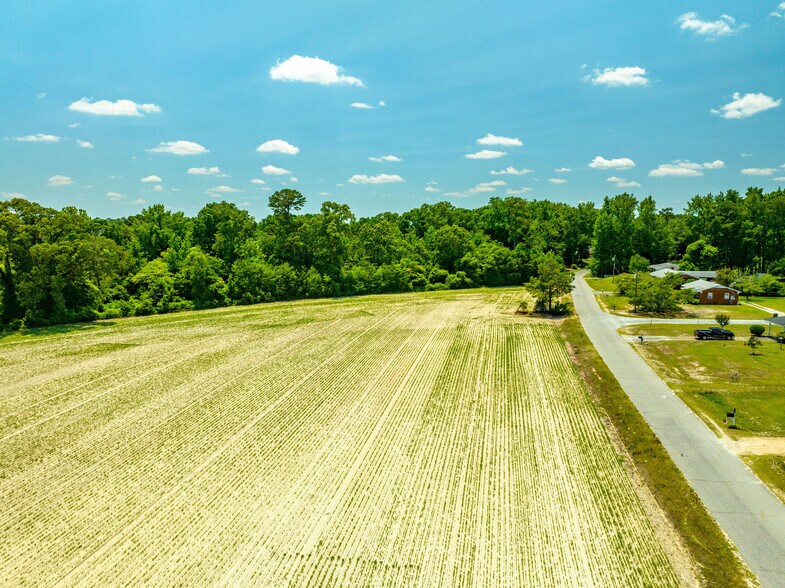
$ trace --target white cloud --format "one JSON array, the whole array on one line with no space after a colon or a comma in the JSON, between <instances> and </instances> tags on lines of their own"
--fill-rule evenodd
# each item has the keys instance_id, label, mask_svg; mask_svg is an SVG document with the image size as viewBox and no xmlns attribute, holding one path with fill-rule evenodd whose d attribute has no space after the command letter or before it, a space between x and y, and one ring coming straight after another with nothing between
<instances>
[{"instance_id":1,"label":"white cloud","mask_svg":"<svg viewBox=\"0 0 785 588\"><path fill-rule=\"evenodd\" d=\"M561 167L553 170L557 173L564 173L571 172L573 168Z\"/></svg>"},{"instance_id":2,"label":"white cloud","mask_svg":"<svg viewBox=\"0 0 785 588\"><path fill-rule=\"evenodd\" d=\"M107 116L132 116L139 117L149 113L160 113L162 110L160 106L153 104L139 104L133 101L125 99L121 99L114 102L106 100L100 100L93 102L87 98L82 98L69 105L69 110L89 114Z\"/></svg>"},{"instance_id":3,"label":"white cloud","mask_svg":"<svg viewBox=\"0 0 785 588\"><path fill-rule=\"evenodd\" d=\"M360 109L374 109L375 107L366 103L360 102L354 102L350 104L350 107Z\"/></svg>"},{"instance_id":4,"label":"white cloud","mask_svg":"<svg viewBox=\"0 0 785 588\"><path fill-rule=\"evenodd\" d=\"M743 157L747 158L752 156L752 153L745 153L744 152L740 153L740 156Z\"/></svg>"},{"instance_id":5,"label":"white cloud","mask_svg":"<svg viewBox=\"0 0 785 588\"><path fill-rule=\"evenodd\" d=\"M89 149L93 149L94 147L92 143L88 141L78 140L77 139L77 144L82 148Z\"/></svg>"},{"instance_id":6,"label":"white cloud","mask_svg":"<svg viewBox=\"0 0 785 588\"><path fill-rule=\"evenodd\" d=\"M596 169L629 169L635 167L635 162L629 158L617 158L607 159L601 156L597 156L589 163L589 167Z\"/></svg>"},{"instance_id":7,"label":"white cloud","mask_svg":"<svg viewBox=\"0 0 785 588\"><path fill-rule=\"evenodd\" d=\"M106 193L106 197L110 200L114 201L118 201L124 199L125 197L126 196L120 193L110 191Z\"/></svg>"},{"instance_id":8,"label":"white cloud","mask_svg":"<svg viewBox=\"0 0 785 588\"><path fill-rule=\"evenodd\" d=\"M374 176L362 175L354 175L348 179L348 182L354 184L371 184L394 183L402 182L404 181L402 177L396 174L379 174Z\"/></svg>"},{"instance_id":9,"label":"white cloud","mask_svg":"<svg viewBox=\"0 0 785 588\"><path fill-rule=\"evenodd\" d=\"M712 162L707 162L703 164L704 169L721 169L725 167L725 163L721 160L716 159L718 160L716 160Z\"/></svg>"},{"instance_id":10,"label":"white cloud","mask_svg":"<svg viewBox=\"0 0 785 588\"><path fill-rule=\"evenodd\" d=\"M315 57L305 57L298 55L293 55L282 62L278 62L269 71L270 79L284 81L295 81L325 85L342 84L354 85L364 87L364 83L358 78L341 74L340 67L328 61Z\"/></svg>"},{"instance_id":11,"label":"white cloud","mask_svg":"<svg viewBox=\"0 0 785 588\"><path fill-rule=\"evenodd\" d=\"M154 153L168 153L180 156L193 155L197 155L206 153L209 151L203 146L194 142L182 140L167 142L161 142L158 147L147 149L146 151Z\"/></svg>"},{"instance_id":12,"label":"white cloud","mask_svg":"<svg viewBox=\"0 0 785 588\"><path fill-rule=\"evenodd\" d=\"M497 136L489 133L477 140L477 144L484 145L492 145L510 147L523 145L519 138L512 138L501 136Z\"/></svg>"},{"instance_id":13,"label":"white cloud","mask_svg":"<svg viewBox=\"0 0 785 588\"><path fill-rule=\"evenodd\" d=\"M132 204L140 205L148 203L147 202L147 201L141 198L132 201Z\"/></svg>"},{"instance_id":14,"label":"white cloud","mask_svg":"<svg viewBox=\"0 0 785 588\"><path fill-rule=\"evenodd\" d=\"M150 175L148 176L143 178L139 181L146 183L150 183L154 182L159 183L163 181L160 176L154 175Z\"/></svg>"},{"instance_id":15,"label":"white cloud","mask_svg":"<svg viewBox=\"0 0 785 588\"><path fill-rule=\"evenodd\" d=\"M770 16L772 16L780 18L785 18L785 2L780 2L776 10L770 13Z\"/></svg>"},{"instance_id":16,"label":"white cloud","mask_svg":"<svg viewBox=\"0 0 785 588\"><path fill-rule=\"evenodd\" d=\"M440 192L443 190L434 187L432 186L427 186L425 189L426 192L430 192L435 193Z\"/></svg>"},{"instance_id":17,"label":"white cloud","mask_svg":"<svg viewBox=\"0 0 785 588\"><path fill-rule=\"evenodd\" d=\"M375 162L401 162L402 159L394 155L385 155L378 157L369 157L368 160Z\"/></svg>"},{"instance_id":18,"label":"white cloud","mask_svg":"<svg viewBox=\"0 0 785 588\"><path fill-rule=\"evenodd\" d=\"M384 100L380 100L378 103L379 108L380 107L382 107L386 106L386 102Z\"/></svg>"},{"instance_id":19,"label":"white cloud","mask_svg":"<svg viewBox=\"0 0 785 588\"><path fill-rule=\"evenodd\" d=\"M523 187L519 189L508 189L507 188L506 193L511 196L518 195L522 195L528 193L532 191L532 189L528 187Z\"/></svg>"},{"instance_id":20,"label":"white cloud","mask_svg":"<svg viewBox=\"0 0 785 588\"><path fill-rule=\"evenodd\" d=\"M495 180L493 181L480 183L466 191L467 194L473 194L489 192L494 192L499 187L508 185L505 181L499 180Z\"/></svg>"},{"instance_id":21,"label":"white cloud","mask_svg":"<svg viewBox=\"0 0 785 588\"><path fill-rule=\"evenodd\" d=\"M252 179L251 182L253 184L266 184L266 182L262 179Z\"/></svg>"},{"instance_id":22,"label":"white cloud","mask_svg":"<svg viewBox=\"0 0 785 588\"><path fill-rule=\"evenodd\" d=\"M288 175L292 173L291 171L271 165L268 165L263 167L261 171L266 174L271 175Z\"/></svg>"},{"instance_id":23,"label":"white cloud","mask_svg":"<svg viewBox=\"0 0 785 588\"><path fill-rule=\"evenodd\" d=\"M458 198L464 198L468 197L467 195L460 192L448 192L444 193L444 196Z\"/></svg>"},{"instance_id":24,"label":"white cloud","mask_svg":"<svg viewBox=\"0 0 785 588\"><path fill-rule=\"evenodd\" d=\"M300 180L296 177L293 176L289 178L289 182L294 183L298 183L299 181Z\"/></svg>"},{"instance_id":25,"label":"white cloud","mask_svg":"<svg viewBox=\"0 0 785 588\"><path fill-rule=\"evenodd\" d=\"M773 168L746 168L741 170L741 174L746 175L762 176L766 176L773 175L777 170Z\"/></svg>"},{"instance_id":26,"label":"white cloud","mask_svg":"<svg viewBox=\"0 0 785 588\"><path fill-rule=\"evenodd\" d=\"M492 159L504 157L508 154L505 152L493 150L482 150L475 153L470 154L466 154L465 157L471 159Z\"/></svg>"},{"instance_id":27,"label":"white cloud","mask_svg":"<svg viewBox=\"0 0 785 588\"><path fill-rule=\"evenodd\" d=\"M208 189L207 193L213 192L218 193L237 193L242 191L226 185L221 185Z\"/></svg>"},{"instance_id":28,"label":"white cloud","mask_svg":"<svg viewBox=\"0 0 785 588\"><path fill-rule=\"evenodd\" d=\"M562 178L550 178L548 181L553 184L566 184L567 182L568 181Z\"/></svg>"},{"instance_id":29,"label":"white cloud","mask_svg":"<svg viewBox=\"0 0 785 588\"><path fill-rule=\"evenodd\" d=\"M39 92L37 95L38 98L41 99L45 98L46 97L46 93L44 92Z\"/></svg>"},{"instance_id":30,"label":"white cloud","mask_svg":"<svg viewBox=\"0 0 785 588\"><path fill-rule=\"evenodd\" d=\"M67 126L70 128L74 128L72 129L78 128L82 126L81 123L72 123Z\"/></svg>"},{"instance_id":31,"label":"white cloud","mask_svg":"<svg viewBox=\"0 0 785 588\"><path fill-rule=\"evenodd\" d=\"M613 176L608 178L607 177L607 181L615 184L615 186L619 188L640 187L640 183L633 181L629 181L624 178Z\"/></svg>"},{"instance_id":32,"label":"white cloud","mask_svg":"<svg viewBox=\"0 0 785 588\"><path fill-rule=\"evenodd\" d=\"M646 69L636 66L626 66L628 67L606 68L601 71L595 68L592 75L583 77L583 82L589 82L595 85L605 85L611 87L628 86L647 86L649 82Z\"/></svg>"},{"instance_id":33,"label":"white cloud","mask_svg":"<svg viewBox=\"0 0 785 588\"><path fill-rule=\"evenodd\" d=\"M73 182L72 178L62 175L56 175L49 178L47 182L47 186L53 187L57 187L62 186L71 185Z\"/></svg>"},{"instance_id":34,"label":"white cloud","mask_svg":"<svg viewBox=\"0 0 785 588\"><path fill-rule=\"evenodd\" d=\"M28 196L22 193L14 192L8 193L3 191L2 196L2 197L8 199L20 198L25 199L29 199Z\"/></svg>"},{"instance_id":35,"label":"white cloud","mask_svg":"<svg viewBox=\"0 0 785 588\"><path fill-rule=\"evenodd\" d=\"M785 181L785 177L775 177L771 180L781 182ZM24 197L23 195L22 197Z\"/></svg>"},{"instance_id":36,"label":"white cloud","mask_svg":"<svg viewBox=\"0 0 785 588\"><path fill-rule=\"evenodd\" d=\"M13 137L12 138L6 137L7 140L12 140L20 142L41 142L50 143L59 142L61 139L61 137L49 134L38 133L38 134Z\"/></svg>"},{"instance_id":37,"label":"white cloud","mask_svg":"<svg viewBox=\"0 0 785 588\"><path fill-rule=\"evenodd\" d=\"M276 139L267 141L261 144L257 147L256 151L262 153L279 153L293 155L299 153L300 149L284 140Z\"/></svg>"},{"instance_id":38,"label":"white cloud","mask_svg":"<svg viewBox=\"0 0 785 588\"><path fill-rule=\"evenodd\" d=\"M159 184L160 185L156 185L152 190L156 192L160 192L164 190L162 186Z\"/></svg>"},{"instance_id":39,"label":"white cloud","mask_svg":"<svg viewBox=\"0 0 785 588\"><path fill-rule=\"evenodd\" d=\"M717 38L726 36L733 35L748 27L748 25L744 23L737 25L735 19L727 14L723 14L718 20L712 21L706 21L699 19L697 12L688 12L678 17L677 22L680 26L681 30L688 30L705 37L709 40L713 40Z\"/></svg>"},{"instance_id":40,"label":"white cloud","mask_svg":"<svg viewBox=\"0 0 785 588\"><path fill-rule=\"evenodd\" d=\"M648 175L652 177L694 177L703 175L701 164L687 161L678 160L668 164L661 164L656 168L650 171Z\"/></svg>"},{"instance_id":41,"label":"white cloud","mask_svg":"<svg viewBox=\"0 0 785 588\"><path fill-rule=\"evenodd\" d=\"M220 174L220 168L217 166L213 166L211 167L192 167L187 170L187 173L193 175L216 175Z\"/></svg>"},{"instance_id":42,"label":"white cloud","mask_svg":"<svg viewBox=\"0 0 785 588\"><path fill-rule=\"evenodd\" d=\"M711 112L726 119L740 119L749 117L760 112L780 106L783 99L774 100L773 98L762 93L748 93L742 96L738 92L733 94L733 101L723 106L719 109L711 109Z\"/></svg>"},{"instance_id":43,"label":"white cloud","mask_svg":"<svg viewBox=\"0 0 785 588\"><path fill-rule=\"evenodd\" d=\"M489 173L492 175L524 175L532 172L532 170L525 168L520 169L516 169L515 167L510 166L502 170L491 170Z\"/></svg>"}]
</instances>

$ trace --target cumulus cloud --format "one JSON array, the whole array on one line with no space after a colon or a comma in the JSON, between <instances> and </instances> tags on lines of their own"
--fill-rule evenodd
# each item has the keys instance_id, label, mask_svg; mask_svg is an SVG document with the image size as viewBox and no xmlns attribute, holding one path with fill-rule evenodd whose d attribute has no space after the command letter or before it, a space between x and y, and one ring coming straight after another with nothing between
<instances>
[{"instance_id":1,"label":"cumulus cloud","mask_svg":"<svg viewBox=\"0 0 785 588\"><path fill-rule=\"evenodd\" d=\"M78 140L77 139L77 143L81 148L88 149L93 149L94 147L92 143L88 141Z\"/></svg>"},{"instance_id":2,"label":"cumulus cloud","mask_svg":"<svg viewBox=\"0 0 785 588\"><path fill-rule=\"evenodd\" d=\"M73 184L72 178L62 175L56 175L49 178L47 182L47 186L54 187L69 185Z\"/></svg>"},{"instance_id":3,"label":"cumulus cloud","mask_svg":"<svg viewBox=\"0 0 785 588\"><path fill-rule=\"evenodd\" d=\"M284 140L278 139L274 139L261 144L256 149L256 151L262 153L280 153L290 155L294 155L299 153L300 149Z\"/></svg>"},{"instance_id":4,"label":"cumulus cloud","mask_svg":"<svg viewBox=\"0 0 785 588\"><path fill-rule=\"evenodd\" d=\"M607 181L615 184L615 186L619 188L640 187L640 183L633 181L629 181L624 178L613 176L608 178L607 177Z\"/></svg>"},{"instance_id":5,"label":"cumulus cloud","mask_svg":"<svg viewBox=\"0 0 785 588\"><path fill-rule=\"evenodd\" d=\"M343 84L365 87L361 79L340 73L342 68L328 61L315 57L306 57L298 55L293 55L282 62L278 62L268 71L271 79L281 81L315 83L324 85Z\"/></svg>"},{"instance_id":6,"label":"cumulus cloud","mask_svg":"<svg viewBox=\"0 0 785 588\"><path fill-rule=\"evenodd\" d=\"M262 168L262 172L269 175L288 175L292 173L291 171L271 165L267 165Z\"/></svg>"},{"instance_id":7,"label":"cumulus cloud","mask_svg":"<svg viewBox=\"0 0 785 588\"><path fill-rule=\"evenodd\" d=\"M706 37L710 41L721 37L733 35L748 27L744 22L737 25L735 19L729 15L723 14L718 20L712 21L706 21L699 19L697 12L688 12L678 17L676 22L680 25L681 30L691 31L698 35Z\"/></svg>"},{"instance_id":8,"label":"cumulus cloud","mask_svg":"<svg viewBox=\"0 0 785 588\"><path fill-rule=\"evenodd\" d=\"M255 184L262 185L267 183L262 179L252 179L250 183Z\"/></svg>"},{"instance_id":9,"label":"cumulus cloud","mask_svg":"<svg viewBox=\"0 0 785 588\"><path fill-rule=\"evenodd\" d=\"M187 170L187 173L193 175L216 175L220 174L220 168L217 166L213 166L211 167L192 167Z\"/></svg>"},{"instance_id":10,"label":"cumulus cloud","mask_svg":"<svg viewBox=\"0 0 785 588\"><path fill-rule=\"evenodd\" d=\"M491 170L489 173L492 175L524 175L532 172L532 170L526 168L518 169L512 166L506 168L501 170Z\"/></svg>"},{"instance_id":11,"label":"cumulus cloud","mask_svg":"<svg viewBox=\"0 0 785 588\"><path fill-rule=\"evenodd\" d=\"M595 85L603 85L611 87L628 86L647 86L649 82L646 69L638 66L626 66L628 67L606 68L601 71L597 69L594 70L592 75L584 76L583 82L589 82Z\"/></svg>"},{"instance_id":12,"label":"cumulus cloud","mask_svg":"<svg viewBox=\"0 0 785 588\"><path fill-rule=\"evenodd\" d=\"M781 18L785 18L785 2L780 2L776 10L771 12L770 16Z\"/></svg>"},{"instance_id":13,"label":"cumulus cloud","mask_svg":"<svg viewBox=\"0 0 785 588\"><path fill-rule=\"evenodd\" d=\"M607 159L601 156L597 156L589 163L589 167L595 169L629 169L635 167L635 162L629 158L624 157L622 158L617 158Z\"/></svg>"},{"instance_id":14,"label":"cumulus cloud","mask_svg":"<svg viewBox=\"0 0 785 588\"><path fill-rule=\"evenodd\" d=\"M384 155L379 157L369 157L368 160L375 162L399 162L403 160L395 155Z\"/></svg>"},{"instance_id":15,"label":"cumulus cloud","mask_svg":"<svg viewBox=\"0 0 785 588\"><path fill-rule=\"evenodd\" d=\"M14 192L4 192L1 194L3 198L8 199L20 198L25 199L29 199L28 196L22 193Z\"/></svg>"},{"instance_id":16,"label":"cumulus cloud","mask_svg":"<svg viewBox=\"0 0 785 588\"><path fill-rule=\"evenodd\" d=\"M475 142L481 145L492 145L510 147L523 145L519 138L513 138L501 136L497 136L489 133Z\"/></svg>"},{"instance_id":17,"label":"cumulus cloud","mask_svg":"<svg viewBox=\"0 0 785 588\"><path fill-rule=\"evenodd\" d=\"M82 126L81 123L72 123L67 126L70 128L78 128Z\"/></svg>"},{"instance_id":18,"label":"cumulus cloud","mask_svg":"<svg viewBox=\"0 0 785 588\"><path fill-rule=\"evenodd\" d=\"M688 161L679 160L666 164L661 164L656 168L650 171L648 175L652 177L694 177L703 175L701 164Z\"/></svg>"},{"instance_id":19,"label":"cumulus cloud","mask_svg":"<svg viewBox=\"0 0 785 588\"><path fill-rule=\"evenodd\" d=\"M785 181L785 177L776 177L771 179L774 181L782 182Z\"/></svg>"},{"instance_id":20,"label":"cumulus cloud","mask_svg":"<svg viewBox=\"0 0 785 588\"><path fill-rule=\"evenodd\" d=\"M153 191L160 192L164 190L162 186L159 184L160 185L156 185L153 189Z\"/></svg>"},{"instance_id":21,"label":"cumulus cloud","mask_svg":"<svg viewBox=\"0 0 785 588\"><path fill-rule=\"evenodd\" d=\"M213 192L216 193L236 193L241 192L241 190L225 185L220 185L210 189L206 191L209 193Z\"/></svg>"},{"instance_id":22,"label":"cumulus cloud","mask_svg":"<svg viewBox=\"0 0 785 588\"><path fill-rule=\"evenodd\" d=\"M523 188L515 189L507 189L506 191L507 195L513 196L526 194L532 191L532 189L528 187L521 187Z\"/></svg>"},{"instance_id":23,"label":"cumulus cloud","mask_svg":"<svg viewBox=\"0 0 785 588\"><path fill-rule=\"evenodd\" d=\"M299 181L299 179L297 177L293 176L289 178L289 182L294 183L298 183Z\"/></svg>"},{"instance_id":24,"label":"cumulus cloud","mask_svg":"<svg viewBox=\"0 0 785 588\"><path fill-rule=\"evenodd\" d=\"M132 201L132 204L140 205L145 204L147 204L147 201L141 198Z\"/></svg>"},{"instance_id":25,"label":"cumulus cloud","mask_svg":"<svg viewBox=\"0 0 785 588\"><path fill-rule=\"evenodd\" d=\"M69 105L69 110L88 114L104 116L131 116L140 117L150 113L160 113L162 110L160 106L151 103L147 104L139 104L131 100L121 99L114 102L106 100L100 100L93 102L87 98L82 98Z\"/></svg>"},{"instance_id":26,"label":"cumulus cloud","mask_svg":"<svg viewBox=\"0 0 785 588\"><path fill-rule=\"evenodd\" d=\"M706 169L721 169L725 167L725 163L721 160L716 159L718 160L716 160L712 162L707 162L702 165Z\"/></svg>"},{"instance_id":27,"label":"cumulus cloud","mask_svg":"<svg viewBox=\"0 0 785 588\"><path fill-rule=\"evenodd\" d=\"M204 146L194 142L182 140L167 142L162 142L156 147L145 150L154 153L168 153L180 156L193 155L197 155L209 152Z\"/></svg>"},{"instance_id":28,"label":"cumulus cloud","mask_svg":"<svg viewBox=\"0 0 785 588\"><path fill-rule=\"evenodd\" d=\"M482 150L475 153L470 154L466 154L465 157L471 159L493 159L503 157L508 154L505 152L493 150Z\"/></svg>"},{"instance_id":29,"label":"cumulus cloud","mask_svg":"<svg viewBox=\"0 0 785 588\"><path fill-rule=\"evenodd\" d=\"M739 92L733 94L733 100L729 103L717 109L711 109L711 112L726 119L739 119L746 118L758 113L780 106L783 99L775 99L763 93L748 93L742 96Z\"/></svg>"},{"instance_id":30,"label":"cumulus cloud","mask_svg":"<svg viewBox=\"0 0 785 588\"><path fill-rule=\"evenodd\" d=\"M372 184L393 183L397 183L405 181L400 175L394 174L379 174L374 176L362 175L354 175L348 179L348 182L354 184Z\"/></svg>"},{"instance_id":31,"label":"cumulus cloud","mask_svg":"<svg viewBox=\"0 0 785 588\"><path fill-rule=\"evenodd\" d=\"M742 175L765 176L767 176L775 174L776 169L772 168L746 168L741 170Z\"/></svg>"},{"instance_id":32,"label":"cumulus cloud","mask_svg":"<svg viewBox=\"0 0 785 588\"><path fill-rule=\"evenodd\" d=\"M369 104L362 102L354 102L350 104L350 107L360 109L374 109L375 107Z\"/></svg>"},{"instance_id":33,"label":"cumulus cloud","mask_svg":"<svg viewBox=\"0 0 785 588\"><path fill-rule=\"evenodd\" d=\"M124 199L125 197L126 196L120 193L110 191L106 193L106 197L110 200L114 201L118 201Z\"/></svg>"},{"instance_id":34,"label":"cumulus cloud","mask_svg":"<svg viewBox=\"0 0 785 588\"><path fill-rule=\"evenodd\" d=\"M427 186L425 189L426 192L437 193L437 192L441 192L443 190L434 187L432 186Z\"/></svg>"},{"instance_id":35,"label":"cumulus cloud","mask_svg":"<svg viewBox=\"0 0 785 588\"><path fill-rule=\"evenodd\" d=\"M550 178L548 181L553 184L564 184L568 183L566 179L560 178Z\"/></svg>"},{"instance_id":36,"label":"cumulus cloud","mask_svg":"<svg viewBox=\"0 0 785 588\"><path fill-rule=\"evenodd\" d=\"M163 181L162 178L156 175L150 175L148 176L143 178L139 181L146 183L151 183L155 182L159 183Z\"/></svg>"},{"instance_id":37,"label":"cumulus cloud","mask_svg":"<svg viewBox=\"0 0 785 588\"><path fill-rule=\"evenodd\" d=\"M464 198L469 197L465 194L460 192L447 192L443 195L447 197L458 198Z\"/></svg>"},{"instance_id":38,"label":"cumulus cloud","mask_svg":"<svg viewBox=\"0 0 785 588\"><path fill-rule=\"evenodd\" d=\"M61 137L55 135L38 133L39 134L28 135L13 137L6 137L7 140L12 140L20 142L39 142L50 143L59 142L61 139Z\"/></svg>"},{"instance_id":39,"label":"cumulus cloud","mask_svg":"<svg viewBox=\"0 0 785 588\"><path fill-rule=\"evenodd\" d=\"M571 172L573 168L561 167L553 170L557 173L564 173Z\"/></svg>"},{"instance_id":40,"label":"cumulus cloud","mask_svg":"<svg viewBox=\"0 0 785 588\"><path fill-rule=\"evenodd\" d=\"M499 180L493 181L480 183L466 191L466 193L471 195L479 193L494 192L499 187L508 185L505 181Z\"/></svg>"}]
</instances>

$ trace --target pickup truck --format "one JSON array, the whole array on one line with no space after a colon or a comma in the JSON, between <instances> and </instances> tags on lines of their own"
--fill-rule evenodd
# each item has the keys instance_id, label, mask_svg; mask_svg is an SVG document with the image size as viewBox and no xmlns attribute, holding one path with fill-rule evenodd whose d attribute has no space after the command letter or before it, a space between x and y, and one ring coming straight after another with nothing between
<instances>
[{"instance_id":1,"label":"pickup truck","mask_svg":"<svg viewBox=\"0 0 785 588\"><path fill-rule=\"evenodd\" d=\"M701 340L706 339L732 340L735 336L733 332L717 327L711 327L708 329L698 330L694 330L694 337Z\"/></svg>"}]
</instances>

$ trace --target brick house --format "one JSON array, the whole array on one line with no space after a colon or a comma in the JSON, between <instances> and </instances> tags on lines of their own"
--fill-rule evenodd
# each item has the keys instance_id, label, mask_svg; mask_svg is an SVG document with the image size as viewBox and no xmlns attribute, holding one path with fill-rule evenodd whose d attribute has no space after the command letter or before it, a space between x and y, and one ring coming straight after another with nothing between
<instances>
[{"instance_id":1,"label":"brick house","mask_svg":"<svg viewBox=\"0 0 785 588\"><path fill-rule=\"evenodd\" d=\"M700 304L717 305L737 305L740 291L714 282L710 282L702 279L698 279L681 285L683 289L690 289L697 292Z\"/></svg>"}]
</instances>

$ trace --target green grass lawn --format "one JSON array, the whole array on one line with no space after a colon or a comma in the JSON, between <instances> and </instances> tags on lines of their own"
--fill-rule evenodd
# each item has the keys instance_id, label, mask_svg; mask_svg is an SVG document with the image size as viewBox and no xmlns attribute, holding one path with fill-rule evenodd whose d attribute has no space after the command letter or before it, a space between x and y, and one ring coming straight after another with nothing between
<instances>
[{"instance_id":1,"label":"green grass lawn","mask_svg":"<svg viewBox=\"0 0 785 588\"><path fill-rule=\"evenodd\" d=\"M779 314L785 314L785 297L768 297L752 296L748 299L745 297L741 297L741 302L746 302L746 301L760 305L778 311Z\"/></svg>"},{"instance_id":2,"label":"green grass lawn","mask_svg":"<svg viewBox=\"0 0 785 588\"><path fill-rule=\"evenodd\" d=\"M761 480L765 483L785 502L785 456L775 455L759 455L757 456L743 456L743 460L755 473Z\"/></svg>"},{"instance_id":3,"label":"green grass lawn","mask_svg":"<svg viewBox=\"0 0 785 588\"><path fill-rule=\"evenodd\" d=\"M747 332L737 329L737 339L733 341L708 341L686 340L652 341L636 347L652 366L695 412L719 427L724 427L732 437L752 435L773 436L785 436L785 397L783 393L782 374L785 369L785 349L779 350L779 344L766 339L754 356L744 344ZM689 325L643 325L629 329L633 333L666 334L682 333L681 327L690 334ZM737 407L737 430L730 430L722 421L726 413ZM739 373L739 382L731 381L731 373Z\"/></svg>"}]
</instances>

